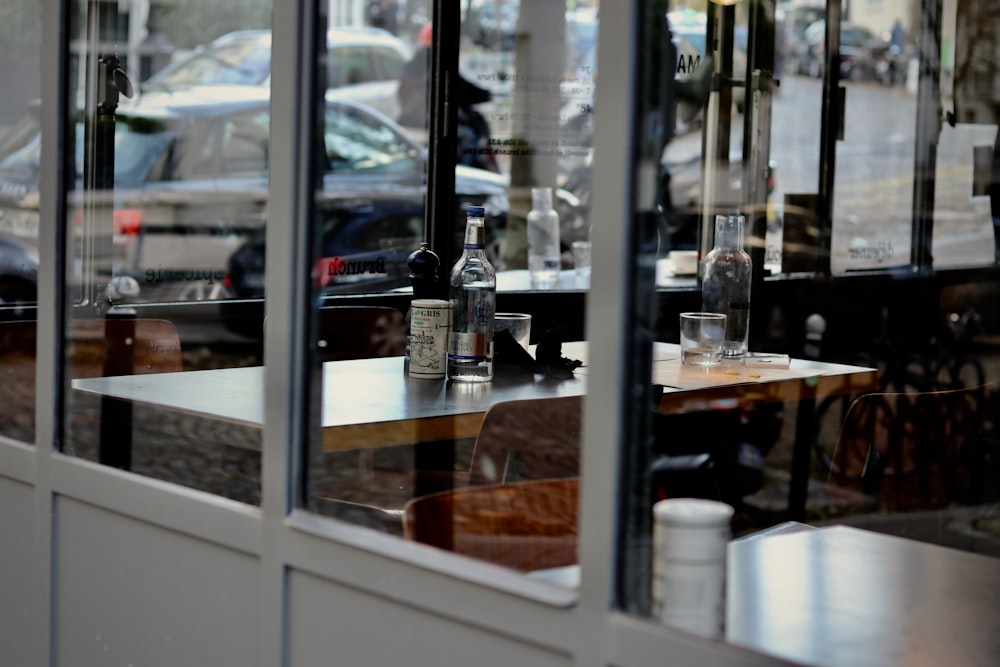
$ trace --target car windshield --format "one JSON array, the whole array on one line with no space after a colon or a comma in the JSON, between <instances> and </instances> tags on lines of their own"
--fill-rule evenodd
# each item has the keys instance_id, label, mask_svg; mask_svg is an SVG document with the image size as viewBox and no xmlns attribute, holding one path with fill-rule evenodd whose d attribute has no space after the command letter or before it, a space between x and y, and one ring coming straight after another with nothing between
<instances>
[{"instance_id":1,"label":"car windshield","mask_svg":"<svg viewBox=\"0 0 1000 667\"><path fill-rule=\"evenodd\" d=\"M41 132L37 120L23 125L19 125L16 130L5 136L0 147L2 151L0 159L0 168L12 170L27 170L36 171L39 165Z\"/></svg>"},{"instance_id":2,"label":"car windshield","mask_svg":"<svg viewBox=\"0 0 1000 667\"><path fill-rule=\"evenodd\" d=\"M235 39L227 43L210 46L202 52L152 78L148 83L158 87L178 87L205 84L230 84L259 85L265 82L269 76L271 63L271 46L269 36L250 39Z\"/></svg>"},{"instance_id":3,"label":"car windshield","mask_svg":"<svg viewBox=\"0 0 1000 667\"><path fill-rule=\"evenodd\" d=\"M172 135L161 122L144 119L123 119L119 117L115 131L115 159L114 172L116 185L123 187L137 187L144 182L152 166L163 152ZM40 163L41 135L36 122L36 131L29 136L23 135L17 147L0 158L0 168L15 170L25 170L36 171ZM75 127L75 154L77 169L77 176L82 178L84 162L84 126L81 120Z\"/></svg>"},{"instance_id":4,"label":"car windshield","mask_svg":"<svg viewBox=\"0 0 1000 667\"><path fill-rule=\"evenodd\" d=\"M119 116L115 128L115 148L114 181L116 186L130 188L139 187L145 183L154 164L158 160L173 137L173 133L162 122L143 118L126 118ZM79 177L82 177L84 161L84 127L82 121L76 125L76 161Z\"/></svg>"},{"instance_id":5,"label":"car windshield","mask_svg":"<svg viewBox=\"0 0 1000 667\"><path fill-rule=\"evenodd\" d=\"M348 107L335 106L328 109L326 114L325 143L329 170L335 172L355 171L400 173L416 169L419 149L396 132L389 126Z\"/></svg>"}]
</instances>

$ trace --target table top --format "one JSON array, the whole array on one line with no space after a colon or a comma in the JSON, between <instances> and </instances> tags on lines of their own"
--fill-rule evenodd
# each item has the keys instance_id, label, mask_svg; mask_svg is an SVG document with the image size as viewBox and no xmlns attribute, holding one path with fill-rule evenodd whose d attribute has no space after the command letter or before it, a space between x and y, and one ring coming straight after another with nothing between
<instances>
[{"instance_id":1,"label":"table top","mask_svg":"<svg viewBox=\"0 0 1000 667\"><path fill-rule=\"evenodd\" d=\"M912 665L1000 665L1000 559L843 526L832 526L762 534L732 541L729 546L725 641L798 663L828 667L900 667ZM572 587L580 585L578 565L531 573L533 577Z\"/></svg>"},{"instance_id":2,"label":"table top","mask_svg":"<svg viewBox=\"0 0 1000 667\"><path fill-rule=\"evenodd\" d=\"M1000 559L842 526L733 541L730 547L726 640L804 664L829 666L976 665L1000 665Z\"/></svg>"},{"instance_id":3,"label":"table top","mask_svg":"<svg viewBox=\"0 0 1000 667\"><path fill-rule=\"evenodd\" d=\"M475 437L486 409L501 401L585 395L587 379L587 343L564 343L562 355L585 362L568 380L539 375L498 373L491 383L468 384L408 378L404 373L402 356L331 362L323 366L323 408L324 448L330 450L406 444L460 437ZM264 400L264 377L263 366L142 375L77 379L72 382L73 389L247 425L263 426ZM793 359L789 369L718 368L707 370L681 366L677 344L656 343L653 352L653 382L664 386L666 392L716 387L732 396L734 386L743 394L757 392L779 400L800 398L803 391L850 392L873 387L877 380L877 370Z\"/></svg>"}]
</instances>

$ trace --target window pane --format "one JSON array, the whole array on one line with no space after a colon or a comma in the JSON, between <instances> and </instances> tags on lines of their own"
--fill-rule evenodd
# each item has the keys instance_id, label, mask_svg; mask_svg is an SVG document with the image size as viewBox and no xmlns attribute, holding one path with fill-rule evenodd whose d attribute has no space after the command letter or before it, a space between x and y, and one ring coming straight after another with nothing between
<instances>
[{"instance_id":1,"label":"window pane","mask_svg":"<svg viewBox=\"0 0 1000 667\"><path fill-rule=\"evenodd\" d=\"M668 56L678 76L661 90L677 120L672 133L643 130L635 147L634 186L638 192L658 190L659 198L634 204L634 254L627 395L623 399L623 517L616 595L622 608L652 621L804 663L816 662L833 614L863 618L865 603L848 604L827 585L843 573L858 581L872 572L877 599L905 607L904 595L869 554L838 561L830 544L843 526L866 529L865 541L877 532L995 557L996 534L989 531L998 496L992 457L999 371L997 354L996 223L989 195L996 192L996 58L984 35L995 36L1000 24L971 3L958 10L957 30L937 36L933 31L956 21L925 2L926 12L864 11L840 2L817 9L794 3L690 3L665 15L678 53L669 53L658 23L646 22L636 32L638 114L662 114L657 96L644 87ZM732 322L749 309L748 353L739 360L720 347L716 364L682 364L684 351L712 355L713 328L687 337L680 321L686 311L719 310ZM744 257L728 246L742 246L753 262L750 296L720 304L717 266L741 267ZM686 522L663 513L691 498L723 512L699 534L691 504L684 504ZM727 213L745 219L739 243L724 243ZM699 259L686 278L677 268L679 246L697 251ZM827 17L840 29L838 55L826 49ZM949 90L944 70L951 61L958 82ZM649 168L650 155L662 155L659 174ZM955 56L938 53L940 44L954 44ZM694 216L686 241L676 232ZM806 619L791 636L788 618ZM663 4L649 2L646 10L656 17ZM790 556L796 543L813 549ZM710 54L709 75L698 71Z\"/></svg>"},{"instance_id":2,"label":"window pane","mask_svg":"<svg viewBox=\"0 0 1000 667\"><path fill-rule=\"evenodd\" d=\"M576 563L576 519L578 491L581 397L585 391L587 346L582 327L586 279L577 280L572 259L572 242L587 240L597 12L592 8L571 11L548 2L489 3L464 6L458 43L457 146L435 156L455 178L444 198L447 214L432 220L426 212L434 195L426 147L443 145L429 139L432 105L430 45L436 34L425 18L401 7L397 34L413 46L398 83L399 126L328 93L320 113L323 120L323 174L318 176L313 235L315 241L313 358L322 389L314 410L323 421L312 447L305 504L313 511L527 572ZM484 253L496 271L496 304L474 308L491 325L517 327L503 310L529 316L530 330L492 330L493 378L481 384L448 379L445 347L434 349L435 334L447 346L448 326L434 330L434 313L455 318L449 275L465 246L466 210L482 206L485 219ZM557 281L547 290L532 282L528 269L527 219L533 206L532 188L545 188L559 217L555 254ZM500 6L509 24L501 35L483 36L488 21L478 13ZM397 289L398 298L337 299L340 294L374 292L373 286ZM326 61L341 69L347 60L332 48ZM423 280L426 262L439 262L435 278ZM536 39L549 34L567 35L564 40ZM434 246L419 252L421 242L435 238ZM431 305L417 305L412 297L431 300Z\"/></svg>"},{"instance_id":3,"label":"window pane","mask_svg":"<svg viewBox=\"0 0 1000 667\"><path fill-rule=\"evenodd\" d=\"M34 325L38 263L38 212L37 203L40 135L39 127L40 51L41 18L38 4L24 0L8 3L5 8L6 18L0 26L0 86L7 91L0 102L0 366L8 398L0 406L0 436L34 444L36 330Z\"/></svg>"},{"instance_id":4,"label":"window pane","mask_svg":"<svg viewBox=\"0 0 1000 667\"><path fill-rule=\"evenodd\" d=\"M191 1L175 12L150 11L143 27L157 48L141 50L127 32L135 29L124 4L71 3L70 95L77 106L66 110L65 140L75 163L66 183L66 303L64 372L68 383L61 446L65 453L252 504L259 502L262 389L261 313L226 305L235 292L227 270L231 258L263 231L266 218L268 177L270 34L266 22L271 10L244 5L218 9L210 3ZM112 41L105 36L110 25L127 31ZM94 79L116 82L103 91Z\"/></svg>"}]
</instances>

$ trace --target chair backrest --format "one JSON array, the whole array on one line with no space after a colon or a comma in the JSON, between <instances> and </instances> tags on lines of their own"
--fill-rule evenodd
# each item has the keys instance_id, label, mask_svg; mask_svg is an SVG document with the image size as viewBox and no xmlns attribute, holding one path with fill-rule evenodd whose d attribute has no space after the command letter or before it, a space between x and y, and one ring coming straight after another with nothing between
<instances>
[{"instance_id":1,"label":"chair backrest","mask_svg":"<svg viewBox=\"0 0 1000 667\"><path fill-rule=\"evenodd\" d=\"M183 371L183 358L178 332L170 321L155 319L119 319L105 320L73 320L67 338L67 353L71 363L68 373L74 378ZM33 381L36 352L37 325L35 321L0 322L0 363L8 374L16 367L20 369L28 368Z\"/></svg>"},{"instance_id":2,"label":"chair backrest","mask_svg":"<svg viewBox=\"0 0 1000 667\"><path fill-rule=\"evenodd\" d=\"M67 349L72 365L68 372L75 378L124 375L137 375L183 371L183 358L179 336L174 324L170 321L157 319L111 319L107 320L73 320L67 341Z\"/></svg>"},{"instance_id":3,"label":"chair backrest","mask_svg":"<svg viewBox=\"0 0 1000 667\"><path fill-rule=\"evenodd\" d=\"M321 361L329 361L394 356L400 356L405 353L406 339L406 325L404 315L394 308L379 306L335 306L318 309L317 355Z\"/></svg>"},{"instance_id":4,"label":"chair backrest","mask_svg":"<svg viewBox=\"0 0 1000 667\"><path fill-rule=\"evenodd\" d=\"M74 320L67 335L67 354L70 361L67 374L73 378L174 372L184 370L179 336L175 327L170 321L151 319L117 320ZM0 322L0 375L4 380L6 400L0 407L0 433L23 440L32 440L34 436L34 414L37 323L33 321Z\"/></svg>"},{"instance_id":5,"label":"chair backrest","mask_svg":"<svg viewBox=\"0 0 1000 667\"><path fill-rule=\"evenodd\" d=\"M575 396L530 400L517 400L498 403L490 407L486 413L476 439L470 467L470 485L493 484L535 479L577 477L579 473L582 397Z\"/></svg>"},{"instance_id":6,"label":"chair backrest","mask_svg":"<svg viewBox=\"0 0 1000 667\"><path fill-rule=\"evenodd\" d=\"M952 502L970 502L978 491L982 464L980 433L982 429L981 401L984 386L945 391L901 393L873 393L860 396L849 407L837 441L827 485L830 495L843 499L866 499L885 509L914 509L939 507Z\"/></svg>"},{"instance_id":7,"label":"chair backrest","mask_svg":"<svg viewBox=\"0 0 1000 667\"><path fill-rule=\"evenodd\" d=\"M523 571L538 570L569 565L577 563L577 549L579 486L578 478L537 480L500 485L472 486L413 499L404 507L403 520L404 534L410 539L464 555Z\"/></svg>"}]
</instances>

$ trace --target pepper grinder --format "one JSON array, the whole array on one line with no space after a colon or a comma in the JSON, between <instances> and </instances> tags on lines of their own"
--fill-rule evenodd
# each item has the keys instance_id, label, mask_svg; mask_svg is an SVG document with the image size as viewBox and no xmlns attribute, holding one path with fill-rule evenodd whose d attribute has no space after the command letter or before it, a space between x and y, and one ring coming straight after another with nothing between
<instances>
[{"instance_id":1,"label":"pepper grinder","mask_svg":"<svg viewBox=\"0 0 1000 667\"><path fill-rule=\"evenodd\" d=\"M430 250L428 242L421 242L419 248L408 256L407 263L410 270L409 276L413 292L413 299L428 299L435 298L440 262L440 257Z\"/></svg>"},{"instance_id":2,"label":"pepper grinder","mask_svg":"<svg viewBox=\"0 0 1000 667\"><path fill-rule=\"evenodd\" d=\"M408 256L407 263L410 270L409 277L413 294L413 301L436 298L436 295L440 257L430 249L429 245L426 241L420 243L420 247ZM404 359L404 375L409 375L412 307L407 310L405 318L406 328L406 345Z\"/></svg>"}]
</instances>

